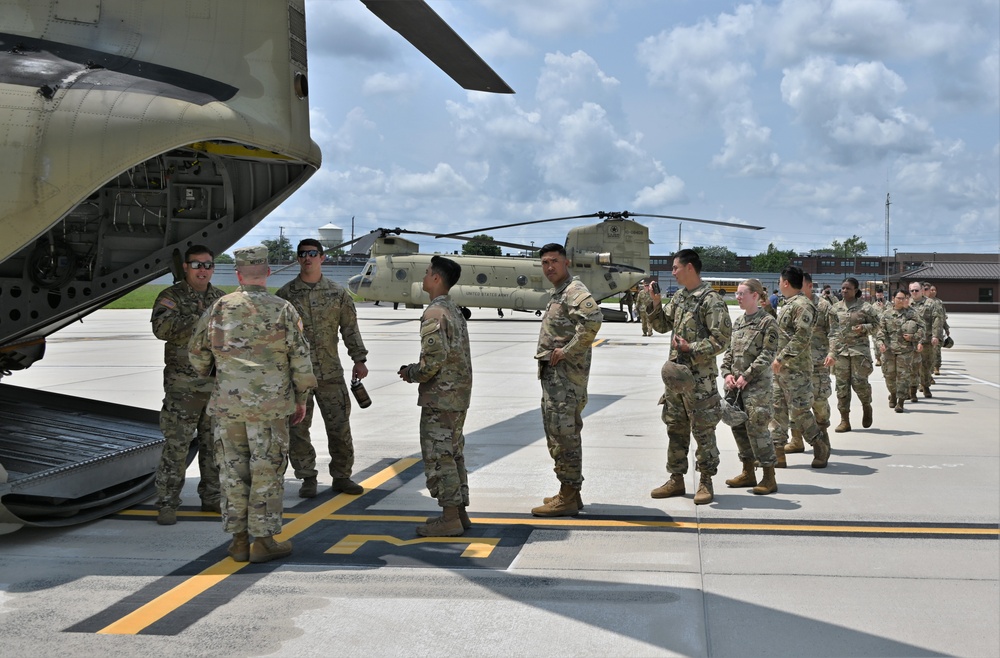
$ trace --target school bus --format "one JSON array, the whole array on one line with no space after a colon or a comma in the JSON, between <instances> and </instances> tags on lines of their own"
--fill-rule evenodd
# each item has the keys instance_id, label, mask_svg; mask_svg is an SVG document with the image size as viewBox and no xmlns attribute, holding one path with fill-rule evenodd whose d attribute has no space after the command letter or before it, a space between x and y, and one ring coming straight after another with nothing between
<instances>
[{"instance_id":1,"label":"school bus","mask_svg":"<svg viewBox=\"0 0 1000 658\"><path fill-rule=\"evenodd\" d=\"M742 279L735 279L716 277L703 277L702 281L708 284L722 295L735 294L735 293L739 284Z\"/></svg>"}]
</instances>

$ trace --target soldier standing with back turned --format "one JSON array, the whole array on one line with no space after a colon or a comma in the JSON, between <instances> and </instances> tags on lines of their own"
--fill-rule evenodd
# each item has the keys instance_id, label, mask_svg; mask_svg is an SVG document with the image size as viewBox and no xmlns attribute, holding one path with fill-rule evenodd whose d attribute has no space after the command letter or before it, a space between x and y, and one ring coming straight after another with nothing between
<instances>
[{"instance_id":1,"label":"soldier standing with back turned","mask_svg":"<svg viewBox=\"0 0 1000 658\"><path fill-rule=\"evenodd\" d=\"M201 377L194 371L188 358L188 343L197 321L208 307L225 293L210 284L214 269L214 253L206 246L194 245L185 250L183 267L184 279L161 292L154 302L151 320L154 335L165 342L163 379L165 396L159 418L165 442L155 477L158 511L157 524L172 525L176 523L176 511L181 502L180 495L183 486L189 448L195 438L198 443L198 460L201 477L198 487L202 511L221 513L219 471L214 454L215 446L211 419L206 410L214 382L211 377Z\"/></svg>"}]
</instances>

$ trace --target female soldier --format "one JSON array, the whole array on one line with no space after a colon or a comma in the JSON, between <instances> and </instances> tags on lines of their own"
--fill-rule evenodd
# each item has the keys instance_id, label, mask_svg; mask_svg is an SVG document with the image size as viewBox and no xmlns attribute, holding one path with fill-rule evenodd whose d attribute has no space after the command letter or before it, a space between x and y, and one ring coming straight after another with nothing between
<instances>
[{"instance_id":1,"label":"female soldier","mask_svg":"<svg viewBox=\"0 0 1000 658\"><path fill-rule=\"evenodd\" d=\"M736 294L739 305L746 313L734 322L730 346L724 354L720 372L724 378L724 386L728 391L739 390L748 419L745 423L732 428L743 466L743 472L725 483L731 487L753 486L753 494L767 494L776 492L775 471L776 455L768 427L772 406L772 375L771 364L775 357L778 341L778 329L776 320L760 307L761 301L766 299L766 292L758 279L747 279L739 285ZM763 468L763 478L758 485L754 470L755 458Z\"/></svg>"},{"instance_id":2,"label":"female soldier","mask_svg":"<svg viewBox=\"0 0 1000 658\"><path fill-rule=\"evenodd\" d=\"M823 364L832 368L835 376L837 400L841 421L834 431L839 432L851 431L849 416L852 388L862 405L862 427L867 428L872 425L872 393L868 378L873 369L868 336L877 330L879 315L871 305L859 296L859 284L855 278L849 277L843 281L841 288L843 299L832 306L838 320L830 336L829 352Z\"/></svg>"},{"instance_id":3,"label":"female soldier","mask_svg":"<svg viewBox=\"0 0 1000 658\"><path fill-rule=\"evenodd\" d=\"M898 290L893 299L893 308L885 312L880 319L877 337L878 348L882 356L882 368L889 394L889 405L898 413L902 413L904 401L910 394L910 379L916 353L923 350L924 325L914 310L909 307L910 297L902 290Z\"/></svg>"}]
</instances>

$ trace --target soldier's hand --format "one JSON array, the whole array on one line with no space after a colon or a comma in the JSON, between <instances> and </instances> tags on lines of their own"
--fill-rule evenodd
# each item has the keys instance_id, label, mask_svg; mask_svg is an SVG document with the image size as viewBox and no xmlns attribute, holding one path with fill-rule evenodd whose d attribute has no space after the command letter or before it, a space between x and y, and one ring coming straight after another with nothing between
<instances>
[{"instance_id":1,"label":"soldier's hand","mask_svg":"<svg viewBox=\"0 0 1000 658\"><path fill-rule=\"evenodd\" d=\"M780 371L782 366L781 362L776 359L772 362L771 366L773 373L778 374Z\"/></svg>"},{"instance_id":2,"label":"soldier's hand","mask_svg":"<svg viewBox=\"0 0 1000 658\"><path fill-rule=\"evenodd\" d=\"M408 366L404 365L405 366L401 366L397 373L401 380L410 384L410 380L408 376Z\"/></svg>"},{"instance_id":3,"label":"soldier's hand","mask_svg":"<svg viewBox=\"0 0 1000 658\"><path fill-rule=\"evenodd\" d=\"M823 365L826 367L830 367L834 365L836 360L832 357L828 356L824 359Z\"/></svg>"},{"instance_id":4,"label":"soldier's hand","mask_svg":"<svg viewBox=\"0 0 1000 658\"><path fill-rule=\"evenodd\" d=\"M355 362L352 372L352 378L356 380L364 379L368 374L368 368L364 362Z\"/></svg>"},{"instance_id":5,"label":"soldier's hand","mask_svg":"<svg viewBox=\"0 0 1000 658\"><path fill-rule=\"evenodd\" d=\"M888 350L887 349L886 345L882 344L880 344L879 347L880 353L884 353Z\"/></svg>"},{"instance_id":6,"label":"soldier's hand","mask_svg":"<svg viewBox=\"0 0 1000 658\"><path fill-rule=\"evenodd\" d=\"M724 381L724 385L726 389L731 389L736 388L737 384L735 378L730 374L725 377Z\"/></svg>"},{"instance_id":7,"label":"soldier's hand","mask_svg":"<svg viewBox=\"0 0 1000 658\"><path fill-rule=\"evenodd\" d=\"M903 334L903 339L908 342L912 342L912 334Z\"/></svg>"},{"instance_id":8,"label":"soldier's hand","mask_svg":"<svg viewBox=\"0 0 1000 658\"><path fill-rule=\"evenodd\" d=\"M922 343L918 343L916 350L918 352L922 352L923 350L923 345Z\"/></svg>"},{"instance_id":9,"label":"soldier's hand","mask_svg":"<svg viewBox=\"0 0 1000 658\"><path fill-rule=\"evenodd\" d=\"M564 354L562 348L554 348L550 354L549 363L552 366L554 366L564 358Z\"/></svg>"},{"instance_id":10,"label":"soldier's hand","mask_svg":"<svg viewBox=\"0 0 1000 658\"><path fill-rule=\"evenodd\" d=\"M659 292L654 292L652 287L652 283L647 284L643 284L643 285L647 292L649 294L654 305L657 306L661 305L662 296Z\"/></svg>"},{"instance_id":11,"label":"soldier's hand","mask_svg":"<svg viewBox=\"0 0 1000 658\"><path fill-rule=\"evenodd\" d=\"M749 382L745 379L744 375L741 374L739 378L736 380L736 384L737 388L741 389L741 390L745 388Z\"/></svg>"},{"instance_id":12,"label":"soldier's hand","mask_svg":"<svg viewBox=\"0 0 1000 658\"><path fill-rule=\"evenodd\" d=\"M305 417L306 413L306 403L296 405L295 411L291 418L291 425L296 425L303 421Z\"/></svg>"},{"instance_id":13,"label":"soldier's hand","mask_svg":"<svg viewBox=\"0 0 1000 658\"><path fill-rule=\"evenodd\" d=\"M863 332L864 330L864 326L860 324L852 327L853 331L854 331L859 334Z\"/></svg>"},{"instance_id":14,"label":"soldier's hand","mask_svg":"<svg viewBox=\"0 0 1000 658\"><path fill-rule=\"evenodd\" d=\"M673 343L677 350L684 352L688 352L691 351L690 343L681 337L680 337L675 334L673 337Z\"/></svg>"},{"instance_id":15,"label":"soldier's hand","mask_svg":"<svg viewBox=\"0 0 1000 658\"><path fill-rule=\"evenodd\" d=\"M940 341L939 340L937 337L933 337L931 341L932 344L936 346L937 345L938 345Z\"/></svg>"}]
</instances>

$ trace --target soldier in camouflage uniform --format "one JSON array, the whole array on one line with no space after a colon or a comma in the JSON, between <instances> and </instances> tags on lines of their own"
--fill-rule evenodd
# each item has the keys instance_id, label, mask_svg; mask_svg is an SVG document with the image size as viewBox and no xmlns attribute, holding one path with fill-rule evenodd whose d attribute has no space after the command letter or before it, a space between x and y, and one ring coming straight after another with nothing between
<instances>
[{"instance_id":1,"label":"soldier in camouflage uniform","mask_svg":"<svg viewBox=\"0 0 1000 658\"><path fill-rule=\"evenodd\" d=\"M350 479L354 463L354 450L350 424L351 402L338 349L338 330L353 363L352 378L357 381L367 376L366 358L368 353L362 340L353 299L342 286L324 277L321 268L324 258L322 245L315 239L304 239L297 246L297 256L300 267L299 275L276 292L277 296L292 303L302 320L318 385L308 399L305 420L291 429L290 436L289 458L296 478L302 479L299 497L312 498L317 494L316 452L311 442L310 433L315 402L319 407L324 423L330 457L329 471L334 491L357 495L364 489Z\"/></svg>"},{"instance_id":2,"label":"soldier in camouflage uniform","mask_svg":"<svg viewBox=\"0 0 1000 658\"><path fill-rule=\"evenodd\" d=\"M427 537L460 536L471 526L466 509L469 503L468 477L465 465L463 428L471 398L472 382L472 366L467 323L460 309L448 295L448 291L457 283L461 275L461 267L455 261L439 256L433 256L424 276L422 288L432 300L422 315L420 332L421 348L419 362L402 366L397 373L404 382L418 382L418 404L421 408L420 431L420 444L428 490L443 510L442 515L417 528L416 534Z\"/></svg>"},{"instance_id":3,"label":"soldier in camouflage uniform","mask_svg":"<svg viewBox=\"0 0 1000 658\"><path fill-rule=\"evenodd\" d=\"M651 336L652 332L649 325L649 314L647 309L650 300L649 293L643 283L640 283L638 289L635 300L635 304L638 316L641 323L642 331L642 336Z\"/></svg>"},{"instance_id":4,"label":"soldier in camouflage uniform","mask_svg":"<svg viewBox=\"0 0 1000 658\"><path fill-rule=\"evenodd\" d=\"M556 243L548 243L539 250L543 273L555 287L542 319L536 354L542 391L541 408L548 449L555 463L555 473L560 482L560 491L554 496L545 498L542 505L531 510L537 516L576 516L583 507L580 491L582 484L582 413L587 401L587 389L592 356L592 344L602 324L602 312L586 286L569 272L569 264L564 247Z\"/></svg>"},{"instance_id":5,"label":"soldier in camouflage uniform","mask_svg":"<svg viewBox=\"0 0 1000 658\"><path fill-rule=\"evenodd\" d=\"M189 449L193 441L197 440L200 477L198 488L202 511L221 512L220 501L219 469L215 457L211 418L205 411L214 382L212 378L197 376L188 359L188 342L198 320L206 309L224 293L210 283L214 270L214 252L202 245L193 245L185 252L183 265L184 279L161 292L154 302L151 320L154 335L165 342L163 379L165 396L159 419L165 442L155 477L158 511L157 524L172 525L176 522L176 510L181 502L180 494L184 483Z\"/></svg>"},{"instance_id":6,"label":"soldier in camouflage uniform","mask_svg":"<svg viewBox=\"0 0 1000 658\"><path fill-rule=\"evenodd\" d=\"M291 554L291 541L276 542L273 537L281 532L284 493L283 476L287 466L289 417L293 426L305 418L307 394L316 384L301 321L292 304L267 293L267 249L263 245L238 249L234 252L240 289L218 300L199 321L188 347L193 368L203 377L216 368L216 381L207 410L215 419L217 453L221 473L224 530L235 535L228 551L234 561L264 562ZM249 544L249 533L256 538Z\"/></svg>"},{"instance_id":7,"label":"soldier in camouflage uniform","mask_svg":"<svg viewBox=\"0 0 1000 658\"><path fill-rule=\"evenodd\" d=\"M950 327L947 320L946 306L937 296L937 292L936 287L927 283L923 283L924 297L939 304L942 315L942 328L945 336L950 338ZM934 347L934 366L933 375L940 375L940 371L942 355L942 348L944 341Z\"/></svg>"},{"instance_id":8,"label":"soldier in camouflage uniform","mask_svg":"<svg viewBox=\"0 0 1000 658\"><path fill-rule=\"evenodd\" d=\"M843 298L832 307L837 320L831 335L829 354L826 359L827 364L833 366L835 376L838 408L841 418L840 424L835 428L835 432L846 432L851 430L849 415L852 388L857 395L863 410L862 425L866 429L873 424L872 391L868 379L874 369L869 348L869 335L874 335L878 327L879 313L859 296L859 282L851 276L842 282L841 289Z\"/></svg>"},{"instance_id":9,"label":"soldier in camouflage uniform","mask_svg":"<svg viewBox=\"0 0 1000 658\"><path fill-rule=\"evenodd\" d=\"M714 493L711 478L717 473L719 458L715 430L720 418L720 398L716 382L718 374L716 356L724 351L730 342L732 325L727 307L720 294L700 279L701 261L696 251L685 249L675 253L672 272L680 287L664 308L658 295L649 290L651 297L650 319L653 329L660 333L673 332L669 357L664 369L674 381L690 377L693 383L688 394L683 387L665 386L661 418L667 427L668 441L667 470L672 476L665 484L652 490L651 498L664 498L683 495L685 491L684 476L688 469L688 454L692 433L697 444L696 467L700 474L699 486L694 497L694 504L708 504L714 499Z\"/></svg>"},{"instance_id":10,"label":"soldier in camouflage uniform","mask_svg":"<svg viewBox=\"0 0 1000 658\"><path fill-rule=\"evenodd\" d=\"M882 290L877 290L875 300L871 303L872 307L876 314L876 317L880 319L883 313L892 307L891 303L887 304ZM870 333L871 340L874 346L874 354L875 360L874 365L881 368L881 353L878 349L876 335L877 328Z\"/></svg>"},{"instance_id":11,"label":"soldier in camouflage uniform","mask_svg":"<svg viewBox=\"0 0 1000 658\"><path fill-rule=\"evenodd\" d=\"M915 360L914 376L911 380L910 401L916 401L917 383L923 391L925 398L932 398L931 387L934 364L934 350L943 340L944 311L940 304L923 296L923 285L919 282L911 282L909 286L911 301L910 308L914 310L924 323L925 334L922 342L924 346L919 355Z\"/></svg>"},{"instance_id":12,"label":"soldier in camouflage uniform","mask_svg":"<svg viewBox=\"0 0 1000 658\"><path fill-rule=\"evenodd\" d=\"M802 294L803 272L799 267L788 266L782 271L779 281L779 288L786 301L778 316L779 338L778 350L772 368L783 404L787 407L790 427L798 431L813 448L814 457L811 466L815 468L826 468L831 450L828 435L819 427L813 414L811 335L815 324L816 306L809 298ZM780 429L772 434L776 445L784 443L786 437L780 434Z\"/></svg>"},{"instance_id":13,"label":"soldier in camouflage uniform","mask_svg":"<svg viewBox=\"0 0 1000 658\"><path fill-rule=\"evenodd\" d=\"M768 494L776 492L775 469L776 456L768 427L772 406L772 373L770 366L777 350L778 334L777 323L760 304L766 303L767 297L764 287L757 279L747 279L738 286L736 294L740 307L746 312L733 323L731 342L723 357L720 370L726 390L739 390L748 417L746 422L732 428L744 471L725 482L730 487L752 487L755 494ZM754 470L755 459L763 468L763 478L759 485Z\"/></svg>"},{"instance_id":14,"label":"soldier in camouflage uniform","mask_svg":"<svg viewBox=\"0 0 1000 658\"><path fill-rule=\"evenodd\" d=\"M914 369L913 363L924 348L923 341L925 334L923 323L910 305L910 299L903 290L898 290L894 298L894 305L881 316L876 336L877 348L882 355L882 370L889 393L889 405L898 413L904 412L904 401L910 394L910 384Z\"/></svg>"}]
</instances>

